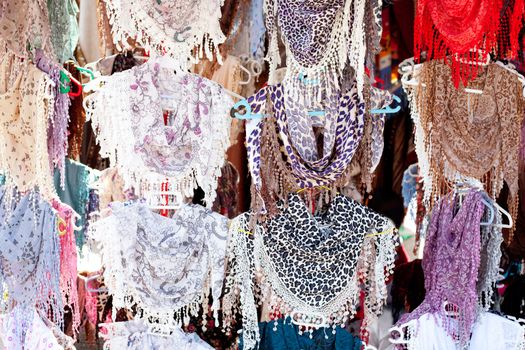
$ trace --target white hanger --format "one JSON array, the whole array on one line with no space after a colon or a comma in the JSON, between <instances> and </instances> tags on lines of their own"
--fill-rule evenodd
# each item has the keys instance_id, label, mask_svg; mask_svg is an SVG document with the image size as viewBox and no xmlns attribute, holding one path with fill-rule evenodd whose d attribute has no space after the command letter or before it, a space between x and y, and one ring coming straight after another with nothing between
<instances>
[{"instance_id":1,"label":"white hanger","mask_svg":"<svg viewBox=\"0 0 525 350\"><path fill-rule=\"evenodd\" d=\"M476 49L470 49L469 52L472 53L476 53L481 55L482 57L485 56L486 60L484 61L474 61L468 60L456 54L455 56L458 62L471 65L486 66L490 63L490 55L482 50Z\"/></svg>"},{"instance_id":2,"label":"white hanger","mask_svg":"<svg viewBox=\"0 0 525 350\"><path fill-rule=\"evenodd\" d=\"M406 333L405 335L404 329L410 326L417 326L417 322L419 321L414 319L407 322L399 326L395 326L391 327L388 331L390 333L391 337L388 339L391 344L408 344L408 343L410 339L406 338ZM394 333L400 334L398 338L392 338L392 337L393 332Z\"/></svg>"},{"instance_id":3,"label":"white hanger","mask_svg":"<svg viewBox=\"0 0 525 350\"><path fill-rule=\"evenodd\" d=\"M106 288L92 289L89 285L90 282L96 280L99 276L100 278L101 274L97 274L87 277L85 277L81 275L78 275L84 282L86 290L89 292L94 293L105 292L109 290Z\"/></svg>"},{"instance_id":4,"label":"white hanger","mask_svg":"<svg viewBox=\"0 0 525 350\"><path fill-rule=\"evenodd\" d=\"M323 314L315 312L302 313L302 312L294 310L293 312L292 310L290 317L293 324L300 326L315 328L323 328L331 326L327 323L326 317ZM321 320L320 323L303 322L298 316L296 320L296 316L300 315L298 314L308 315L308 318L313 321L317 320Z\"/></svg>"},{"instance_id":5,"label":"white hanger","mask_svg":"<svg viewBox=\"0 0 525 350\"><path fill-rule=\"evenodd\" d=\"M238 84L241 85L246 85L250 83L252 79L252 73L245 67L241 64L239 66L240 70L244 71L247 75L247 80L245 81L239 81Z\"/></svg>"},{"instance_id":6,"label":"white hanger","mask_svg":"<svg viewBox=\"0 0 525 350\"><path fill-rule=\"evenodd\" d=\"M517 76L517 77L522 84L523 88L523 95L525 98L525 77L517 71L515 70L515 66L510 63L506 64L500 61L496 61L496 64L510 72Z\"/></svg>"},{"instance_id":7,"label":"white hanger","mask_svg":"<svg viewBox=\"0 0 525 350\"><path fill-rule=\"evenodd\" d=\"M469 183L468 180L465 183L461 182L456 182L454 190L458 195L462 196L473 188L482 191L479 187L478 185ZM487 222L481 222L480 225L483 226L495 226L494 221L495 216L494 207L493 203L488 202L485 198L482 198L482 202L489 210L490 217L489 218ZM463 186L467 185L467 187Z\"/></svg>"},{"instance_id":8,"label":"white hanger","mask_svg":"<svg viewBox=\"0 0 525 350\"><path fill-rule=\"evenodd\" d=\"M182 201L182 196L180 192L170 191L150 191L145 193L144 198L145 196L149 208L153 210L176 210L180 209ZM168 204L159 204L162 197L161 196L175 196L175 202L172 201ZM154 197L158 196L160 197Z\"/></svg>"}]
</instances>

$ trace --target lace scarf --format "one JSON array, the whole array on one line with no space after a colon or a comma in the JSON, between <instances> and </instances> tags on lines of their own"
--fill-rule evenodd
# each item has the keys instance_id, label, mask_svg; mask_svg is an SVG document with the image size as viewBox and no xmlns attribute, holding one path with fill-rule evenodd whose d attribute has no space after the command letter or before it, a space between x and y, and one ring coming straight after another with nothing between
<instances>
[{"instance_id":1,"label":"lace scarf","mask_svg":"<svg viewBox=\"0 0 525 350\"><path fill-rule=\"evenodd\" d=\"M148 325L141 320L132 320L132 321L104 324L103 327L108 330L108 334L103 335L106 340L104 344L104 349L111 350L119 350L123 349L134 350L149 350L166 349L189 350L211 350L215 349L203 340L195 333L186 333L180 328L175 329L169 336L158 335L149 333Z\"/></svg>"},{"instance_id":2,"label":"lace scarf","mask_svg":"<svg viewBox=\"0 0 525 350\"><path fill-rule=\"evenodd\" d=\"M79 10L76 0L47 0L47 5L49 17L49 21L51 32L51 39L56 59L61 63L74 58L74 54L79 38L79 26L77 18Z\"/></svg>"},{"instance_id":3,"label":"lace scarf","mask_svg":"<svg viewBox=\"0 0 525 350\"><path fill-rule=\"evenodd\" d=\"M72 328L75 334L79 330L80 324L80 318L79 301L77 286L78 273L77 268L77 253L75 241L75 226L76 215L71 207L56 200L52 200L52 205L56 212L57 218L56 232L60 240L60 287L62 294L62 299L63 305L67 306L72 315Z\"/></svg>"},{"instance_id":4,"label":"lace scarf","mask_svg":"<svg viewBox=\"0 0 525 350\"><path fill-rule=\"evenodd\" d=\"M497 47L497 35L502 5L502 0L460 0L456 1L434 0L418 0L415 22L415 47L416 59L420 58L422 52L426 51L429 58L444 59L451 64L454 86L458 87L461 80L465 86L468 80L474 78L477 73L478 65L461 63L460 61L485 60L486 56L480 58L477 52L471 54L470 49L484 48L488 53Z\"/></svg>"},{"instance_id":5,"label":"lace scarf","mask_svg":"<svg viewBox=\"0 0 525 350\"><path fill-rule=\"evenodd\" d=\"M219 298L222 290L227 239L227 218L196 205L184 206L176 212L173 218L166 218L152 212L145 204L139 203L124 204L114 203L112 215L93 224L89 228L91 237L100 244L102 258L105 268L103 274L106 285L113 296L113 304L115 309L136 306L146 320L150 317L171 325L174 319L180 324L189 322L190 315L197 315L201 304L206 315L210 288L213 301L211 308L218 325Z\"/></svg>"},{"instance_id":6,"label":"lace scarf","mask_svg":"<svg viewBox=\"0 0 525 350\"><path fill-rule=\"evenodd\" d=\"M306 0L266 0L264 4L264 11L269 40L270 83L275 83L273 76L280 61L278 45L278 28L280 29L287 53L286 71L286 83L295 87L301 85L298 79L299 74L303 74L313 81L318 80L321 84L317 86L312 86L312 90L319 92L343 75L343 72L348 65L354 69L357 81L357 93L362 96L365 79L365 61L371 52L376 53L377 47L370 47L366 44L377 44L381 35L381 0Z\"/></svg>"},{"instance_id":7,"label":"lace scarf","mask_svg":"<svg viewBox=\"0 0 525 350\"><path fill-rule=\"evenodd\" d=\"M429 228L427 232L422 263L425 279L425 300L412 312L401 317L398 324L402 324L411 320L415 320L428 313L433 314L440 318L446 331L453 339L457 339L458 344L462 348L468 345L472 329L477 317L478 294L476 287L479 272L480 260L480 224L485 206L482 202L482 194L475 191L470 191L463 200L461 208L454 214L458 199L450 195L442 198L433 211ZM449 302L457 308L459 315L456 320L445 316L444 302Z\"/></svg>"},{"instance_id":8,"label":"lace scarf","mask_svg":"<svg viewBox=\"0 0 525 350\"><path fill-rule=\"evenodd\" d=\"M432 203L437 197L449 191L447 181L454 181L458 175L478 179L483 183L487 192L494 198L498 196L505 181L509 188L509 211L515 221L518 208L518 164L520 144L520 128L524 113L524 106L521 84L514 74L494 63L480 70L480 74L468 86L483 89L482 95L471 94L455 89L450 80L450 67L440 62L432 61L423 65L419 75L420 84L410 99L413 119L416 127L415 143L425 190L425 201Z\"/></svg>"},{"instance_id":9,"label":"lace scarf","mask_svg":"<svg viewBox=\"0 0 525 350\"><path fill-rule=\"evenodd\" d=\"M0 3L0 46L2 49L0 57L3 57L5 52L16 55L20 57L28 57L28 45L31 49L38 48L42 48L48 57L53 57L53 49L51 43L51 37L46 0L2 0Z\"/></svg>"},{"instance_id":10,"label":"lace scarf","mask_svg":"<svg viewBox=\"0 0 525 350\"><path fill-rule=\"evenodd\" d=\"M53 319L60 328L63 324L63 307L60 289L60 257L58 236L56 232L56 217L51 206L36 193L32 192L23 196L18 193L10 194L11 190L1 186L0 191L0 235L1 239L0 250L0 283L6 287L8 298L1 298L3 307L17 306L12 310L12 321L16 331L15 336L23 343L26 335L32 327L34 308Z\"/></svg>"},{"instance_id":11,"label":"lace scarf","mask_svg":"<svg viewBox=\"0 0 525 350\"><path fill-rule=\"evenodd\" d=\"M217 46L225 41L225 37L221 30L219 22L221 15L222 0L131 0L127 1L119 0L105 0L106 8L112 28L114 44L127 48L131 48L128 39L132 38L145 49L160 54L168 54L179 62L181 70L189 68L189 64L196 62L205 55L211 61L215 52L219 61L221 60ZM199 50L193 50L197 45Z\"/></svg>"},{"instance_id":12,"label":"lace scarf","mask_svg":"<svg viewBox=\"0 0 525 350\"><path fill-rule=\"evenodd\" d=\"M256 226L251 236L247 234L250 213L245 213L233 220L230 226L231 240L228 259L229 263L226 281L226 292L223 298L223 310L226 329L236 311L242 313L244 349L253 349L259 337L256 303L268 302L273 315L291 316L309 324L320 324L321 318L335 331L336 325L342 325L354 315L359 302L361 281L366 292L365 311L365 329L368 321L380 313L387 296L386 281L393 268L397 239L392 222L344 196L336 196L325 214L313 217L297 194L291 194L286 208L280 205L281 213L267 221L266 228L261 225Z\"/></svg>"},{"instance_id":13,"label":"lace scarf","mask_svg":"<svg viewBox=\"0 0 525 350\"><path fill-rule=\"evenodd\" d=\"M325 99L327 102L323 109L325 113L324 121L318 122L307 115L309 106L303 101L294 99L294 95L286 93L284 84L268 85L247 99L253 114L261 114L269 112L275 118L266 118L256 124L247 125L247 150L249 161L249 168L256 192L262 192L264 181L264 171L270 170L281 177L288 177L289 191L301 188L312 188L318 186L332 186L341 176L349 165L362 137L364 124L364 103L359 99L354 83L342 92L334 88L329 90ZM313 127L321 125L323 129L323 144L318 152L317 137ZM271 166L269 161L262 159L272 156L271 152L280 153L273 157L275 162L285 161L280 170ZM287 189L276 190L278 197L286 197ZM283 183L282 178L274 181Z\"/></svg>"},{"instance_id":14,"label":"lace scarf","mask_svg":"<svg viewBox=\"0 0 525 350\"><path fill-rule=\"evenodd\" d=\"M36 67L48 74L54 84L54 94L55 98L52 116L49 120L47 133L48 137L47 144L51 170L56 168L60 171L61 180L60 184L63 188L65 179L65 159L68 148L68 130L70 99L67 93L60 93L60 72L62 68L46 57L42 50L36 50L34 60Z\"/></svg>"},{"instance_id":15,"label":"lace scarf","mask_svg":"<svg viewBox=\"0 0 525 350\"><path fill-rule=\"evenodd\" d=\"M172 71L164 70L154 57L145 64L112 76L104 87L93 95L92 101L95 109L88 109L87 116L91 120L101 148L100 155L110 158L111 165L118 168L128 187L134 187L138 194L149 188L160 187L161 183L167 180L171 190L178 191L190 197L197 185L204 191L206 203L210 208L216 197L215 191L225 157L225 153L230 144L229 139L231 120L228 113L232 103L231 99L218 84L193 74L183 73L174 75ZM163 108L170 111L172 121L170 126L164 126Z\"/></svg>"},{"instance_id":16,"label":"lace scarf","mask_svg":"<svg viewBox=\"0 0 525 350\"><path fill-rule=\"evenodd\" d=\"M37 187L45 198L53 198L55 193L52 178L48 153L48 124L52 114L55 97L52 93L53 89L51 79L44 73L31 64L26 63L23 69L16 79L13 86L7 86L7 79L2 79L3 84L0 88L0 169L5 171L7 185L11 186L15 185L22 193ZM9 58L5 58L0 65L0 76L5 78L11 62Z\"/></svg>"}]
</instances>

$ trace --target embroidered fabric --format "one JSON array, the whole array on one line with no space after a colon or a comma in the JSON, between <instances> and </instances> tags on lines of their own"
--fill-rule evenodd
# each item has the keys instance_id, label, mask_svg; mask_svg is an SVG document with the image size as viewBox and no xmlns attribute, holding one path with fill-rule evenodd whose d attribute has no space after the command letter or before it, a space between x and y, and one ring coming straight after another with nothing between
<instances>
[{"instance_id":1,"label":"embroidered fabric","mask_svg":"<svg viewBox=\"0 0 525 350\"><path fill-rule=\"evenodd\" d=\"M112 25L113 40L117 47L131 48L128 39L132 38L145 49L156 53L169 55L178 61L181 71L188 69L191 63L195 63L204 56L211 60L214 53L220 62L221 58L217 46L225 41L225 37L221 30L219 23L221 16L221 10L222 0L133 0L129 1L117 0L105 0L106 10ZM197 45L199 50L193 50Z\"/></svg>"},{"instance_id":2,"label":"embroidered fabric","mask_svg":"<svg viewBox=\"0 0 525 350\"><path fill-rule=\"evenodd\" d=\"M204 190L206 205L211 207L216 196L215 191L226 151L229 145L230 124L229 109L233 103L231 99L218 84L193 74L183 73L174 75L172 71L162 68L161 59L152 58L147 63L124 72L112 75L106 85L99 91L95 93L92 101L95 109L88 109L87 115L92 121L101 149L102 156L110 158L111 165L118 168L128 187L133 187L139 195L148 189L160 187L161 183L167 180L171 190L178 191L190 197L197 185ZM164 126L163 108L169 111L168 121L172 125Z\"/></svg>"},{"instance_id":3,"label":"embroidered fabric","mask_svg":"<svg viewBox=\"0 0 525 350\"><path fill-rule=\"evenodd\" d=\"M202 302L206 311L210 287L213 300L211 307L217 325L218 319L219 299L222 289L227 240L227 218L196 205L183 205L172 218L167 218L154 213L143 203L120 204L114 202L112 215L93 224L89 228L91 237L100 244L100 249L105 269L103 274L108 290L113 296L113 308L130 308L135 305L141 310L143 319L154 318L165 324L172 324L174 317L179 324L188 323L190 315L196 315Z\"/></svg>"},{"instance_id":4,"label":"embroidered fabric","mask_svg":"<svg viewBox=\"0 0 525 350\"><path fill-rule=\"evenodd\" d=\"M77 45L79 38L79 27L77 19L79 9L76 0L47 0L47 6L49 18L49 23L51 31L51 39L56 59L61 63L74 58L74 51Z\"/></svg>"},{"instance_id":5,"label":"embroidered fabric","mask_svg":"<svg viewBox=\"0 0 525 350\"><path fill-rule=\"evenodd\" d=\"M75 214L72 208L56 200L52 200L52 205L56 212L57 218L57 233L60 238L60 287L62 294L62 301L64 306L68 306L72 316L72 326L75 335L81 324L80 313L78 302L77 277L77 253L75 241Z\"/></svg>"},{"instance_id":6,"label":"embroidered fabric","mask_svg":"<svg viewBox=\"0 0 525 350\"><path fill-rule=\"evenodd\" d=\"M258 224L253 231L253 240L247 234L250 213L243 214L233 220L230 226L231 242L229 248L229 263L223 307L226 329L235 311L242 311L244 349L253 349L259 338L256 303L268 302L273 315L283 315L312 325L311 332L324 322L335 331L336 325L342 325L355 314L362 286L366 292L365 311L365 329L368 321L379 314L386 299L386 280L392 272L397 241L393 225L389 220L344 196L336 196L327 211L319 216L312 216L298 195L291 194L286 208L280 203L281 213L266 222L266 228Z\"/></svg>"},{"instance_id":7,"label":"embroidered fabric","mask_svg":"<svg viewBox=\"0 0 525 350\"><path fill-rule=\"evenodd\" d=\"M132 321L104 324L104 328L108 330L108 334L104 336L106 340L104 344L104 350L149 350L166 349L189 350L213 350L214 348L200 338L194 333L185 333L179 328L172 329L172 333L165 336L149 332L148 326L141 320L132 320Z\"/></svg>"},{"instance_id":8,"label":"embroidered fabric","mask_svg":"<svg viewBox=\"0 0 525 350\"><path fill-rule=\"evenodd\" d=\"M347 65L354 69L357 82L357 94L362 97L365 80L365 62L367 58L367 50L377 50L366 47L369 42L377 42L381 36L382 30L380 16L382 1L352 0L309 0L305 1L297 0L267 0L264 4L264 11L269 40L269 47L268 58L270 65L270 83L275 83L273 75L280 61L278 45L278 27L281 32L283 41L286 47L287 61L286 84L296 88L304 85L297 80L299 73L321 83L317 86L311 86L314 94L322 90L333 81L335 77L341 77ZM365 21L371 18L375 21L375 26L365 25ZM376 15L369 16L370 11ZM369 36L375 39L368 40ZM366 30L373 29L370 33ZM370 2L374 6L368 6Z\"/></svg>"},{"instance_id":9,"label":"embroidered fabric","mask_svg":"<svg viewBox=\"0 0 525 350\"><path fill-rule=\"evenodd\" d=\"M22 197L19 193L11 194L7 193L10 189L0 187L0 235L2 243L0 247L0 282L8 294L8 298L2 298L1 302L4 307L9 307L10 317L10 324L16 330L13 341L24 343L25 336L32 327L35 307L45 315L49 315L60 328L63 324L63 308L60 287L60 263L58 235L56 234L56 216L51 207L38 193L32 192Z\"/></svg>"},{"instance_id":10,"label":"embroidered fabric","mask_svg":"<svg viewBox=\"0 0 525 350\"><path fill-rule=\"evenodd\" d=\"M7 74L13 61L11 57L5 57L0 64L1 85L0 91L0 167L5 173L8 186L17 186L19 191L25 192L37 186L41 194L46 198L53 198L55 192L53 186L48 150L48 123L52 115L54 98L51 79L44 73L31 64L26 63L12 86L7 86Z\"/></svg>"},{"instance_id":11,"label":"embroidered fabric","mask_svg":"<svg viewBox=\"0 0 525 350\"><path fill-rule=\"evenodd\" d=\"M65 159L68 148L68 130L70 99L67 93L60 93L60 72L62 68L51 60L47 58L42 50L37 49L35 52L34 62L37 68L48 74L54 84L54 93L55 99L52 113L48 123L47 137L47 146L51 169L58 168L61 178L60 186L64 188L65 174Z\"/></svg>"},{"instance_id":12,"label":"embroidered fabric","mask_svg":"<svg viewBox=\"0 0 525 350\"><path fill-rule=\"evenodd\" d=\"M468 87L481 87L483 94L476 95L455 89L449 78L451 70L446 64L436 61L425 62L419 73L419 87L411 92L410 104L416 129L415 143L425 191L425 201L431 205L436 198L448 191L447 181L454 181L458 175L481 180L487 192L494 198L498 196L505 180L510 190L509 203L509 211L515 221L518 207L518 162L520 142L520 128L524 110L521 83L513 74L495 63L481 69L477 78L470 83Z\"/></svg>"},{"instance_id":13,"label":"embroidered fabric","mask_svg":"<svg viewBox=\"0 0 525 350\"><path fill-rule=\"evenodd\" d=\"M444 196L433 210L430 225L427 232L422 263L425 277L425 300L412 312L402 316L398 324L418 319L425 314L430 313L441 317L444 329L459 347L463 348L468 344L477 313L478 294L476 284L479 272L481 239L480 234L480 224L484 208L481 193L471 190L464 199L461 208L454 214L455 207L458 199L452 195ZM457 319L446 317L444 302L451 304L458 313Z\"/></svg>"}]
</instances>

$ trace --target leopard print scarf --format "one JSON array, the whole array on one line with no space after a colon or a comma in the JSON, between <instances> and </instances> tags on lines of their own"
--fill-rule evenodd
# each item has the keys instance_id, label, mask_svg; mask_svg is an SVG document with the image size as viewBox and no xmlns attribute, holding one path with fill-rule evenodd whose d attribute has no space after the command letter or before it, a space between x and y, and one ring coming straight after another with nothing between
<instances>
[{"instance_id":1,"label":"leopard print scarf","mask_svg":"<svg viewBox=\"0 0 525 350\"><path fill-rule=\"evenodd\" d=\"M242 308L245 347L249 350L258 338L256 300L268 302L273 313L292 317L297 322L309 325L309 332L323 323L335 330L337 325L343 325L355 314L361 290L360 280L365 281L363 286L367 295L365 305L365 324L370 318L379 314L386 296L386 281L393 267L397 237L392 223L387 219L343 195L336 196L326 211L321 215L312 216L297 194L290 194L287 207L279 203L280 214L267 221L266 226L258 225L253 232L253 239L246 235L250 213L246 213L234 219L230 226L229 270L226 280L226 294L223 300L223 309L226 324L233 319L239 300Z\"/></svg>"}]
</instances>

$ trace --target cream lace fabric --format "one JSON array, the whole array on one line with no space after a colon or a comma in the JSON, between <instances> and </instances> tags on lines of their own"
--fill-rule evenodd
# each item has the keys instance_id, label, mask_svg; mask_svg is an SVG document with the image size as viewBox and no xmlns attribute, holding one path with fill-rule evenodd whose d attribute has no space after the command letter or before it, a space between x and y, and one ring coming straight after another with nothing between
<instances>
[{"instance_id":1,"label":"cream lace fabric","mask_svg":"<svg viewBox=\"0 0 525 350\"><path fill-rule=\"evenodd\" d=\"M189 350L213 350L214 348L198 337L197 333L186 334L179 328L172 329L170 335L151 334L149 327L141 320L133 320L131 321L106 324L103 327L108 330L108 334L104 336L106 340L104 344L104 350L153 350L166 349Z\"/></svg>"},{"instance_id":2,"label":"cream lace fabric","mask_svg":"<svg viewBox=\"0 0 525 350\"><path fill-rule=\"evenodd\" d=\"M47 57L53 57L53 51L51 43L51 32L49 24L47 6L46 0L2 0L0 3L0 46L2 49L0 57L7 51L21 57L27 57L28 49L40 48L45 52Z\"/></svg>"},{"instance_id":3,"label":"cream lace fabric","mask_svg":"<svg viewBox=\"0 0 525 350\"><path fill-rule=\"evenodd\" d=\"M135 305L141 311L144 319L153 318L164 324L171 324L174 319L180 324L189 322L189 316L197 313L202 302L206 312L210 287L213 300L212 309L218 325L219 298L222 290L228 231L226 218L199 206L187 205L178 210L173 218L167 218L154 213L144 204L140 203L123 204L114 202L112 215L98 221L90 226L90 236L100 244L100 250L104 266L104 279L109 291L113 296L113 304L115 308L130 308Z\"/></svg>"},{"instance_id":4,"label":"cream lace fabric","mask_svg":"<svg viewBox=\"0 0 525 350\"><path fill-rule=\"evenodd\" d=\"M412 114L416 127L415 143L424 184L426 202L433 203L438 196L448 191L447 182L455 180L458 175L479 180L485 185L485 190L493 197L497 197L506 181L510 191L509 210L515 219L518 206L518 162L520 139L520 128L524 112L522 92L523 88L516 75L496 64L481 67L476 78L470 82L468 87L483 90L481 95L464 92L462 88L456 89L450 79L451 73L449 66L439 61L432 61L424 64L418 74L419 85L415 90L409 91Z\"/></svg>"},{"instance_id":5,"label":"cream lace fabric","mask_svg":"<svg viewBox=\"0 0 525 350\"><path fill-rule=\"evenodd\" d=\"M386 280L392 271L397 241L393 226L389 220L344 196L337 196L323 215L312 216L298 195L292 194L288 200L288 207L280 206L281 213L268 221L265 227L257 225L253 231L253 240L247 233L249 225L250 213L243 214L232 221L230 226L231 242L229 249L229 263L225 295L223 299L223 311L227 328L235 312L242 312L243 338L245 349L254 349L259 336L256 303L268 302L273 313L291 317L300 322L309 324L308 331L321 326L335 328L353 317L359 304L360 290L366 291L365 312L365 325L380 313L387 296Z\"/></svg>"},{"instance_id":6,"label":"cream lace fabric","mask_svg":"<svg viewBox=\"0 0 525 350\"><path fill-rule=\"evenodd\" d=\"M6 185L16 185L19 191L24 192L32 189L36 186L40 189L40 193L46 198L53 198L55 193L47 148L47 138L48 122L53 112L54 97L53 96L52 82L48 76L31 64L26 63L12 86L8 86L6 77L11 66L12 61L9 57L5 57L0 66L0 77L2 77L0 85L0 169L4 170L7 176Z\"/></svg>"},{"instance_id":7,"label":"cream lace fabric","mask_svg":"<svg viewBox=\"0 0 525 350\"><path fill-rule=\"evenodd\" d=\"M230 144L229 140L231 120L229 110L233 103L231 99L218 84L206 79L190 73L174 74L172 70L163 68L163 58L153 58L147 63L124 72L112 75L104 87L91 96L92 108L88 108L87 117L91 120L101 148L100 154L104 157L109 157L111 165L116 166L128 187L134 187L138 194L160 187L161 183L167 180L172 191L180 192L187 196L192 196L197 184L204 191L206 203L210 208L216 197L217 180L221 174L221 168L224 163L225 153ZM164 110L168 113L168 126L164 124Z\"/></svg>"},{"instance_id":8,"label":"cream lace fabric","mask_svg":"<svg viewBox=\"0 0 525 350\"><path fill-rule=\"evenodd\" d=\"M181 69L187 68L204 56L212 60L214 52L220 61L218 45L225 41L225 37L221 30L219 22L223 0L105 0L106 7L112 26L114 44L130 49L129 39L134 40L146 49L159 54L167 54L176 59L180 64ZM198 50L192 50L197 46Z\"/></svg>"}]
</instances>

